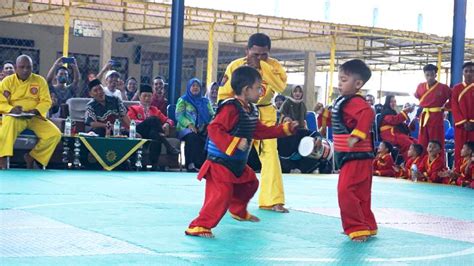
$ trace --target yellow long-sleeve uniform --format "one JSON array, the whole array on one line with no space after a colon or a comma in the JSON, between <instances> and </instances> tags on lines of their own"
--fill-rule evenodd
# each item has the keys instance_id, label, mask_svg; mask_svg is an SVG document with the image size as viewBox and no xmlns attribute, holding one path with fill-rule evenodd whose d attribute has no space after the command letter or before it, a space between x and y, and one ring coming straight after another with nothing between
<instances>
[{"instance_id":1,"label":"yellow long-sleeve uniform","mask_svg":"<svg viewBox=\"0 0 474 266\"><path fill-rule=\"evenodd\" d=\"M277 139L270 139L261 141L254 141L262 165L260 183L259 207L270 207L279 204L284 204L285 202L283 183L280 163L277 148ZM260 115L259 120L266 125L270 126L276 124L276 110L271 103L272 98L276 92L280 93L284 91L286 87L287 78L286 71L276 59L269 58L265 61L260 61L260 67L259 71L262 76L263 82L262 81L263 92L257 103ZM225 71L224 84L218 91L218 100L226 99L234 96L231 84L231 80L232 72L238 67L246 64L246 58L240 58L230 63ZM264 145L259 145L262 141Z\"/></svg>"},{"instance_id":2,"label":"yellow long-sleeve uniform","mask_svg":"<svg viewBox=\"0 0 474 266\"><path fill-rule=\"evenodd\" d=\"M13 156L13 147L17 137L23 130L28 129L32 130L38 138L38 142L30 154L36 161L40 162L43 166L47 165L55 149L61 138L61 133L57 127L50 121L45 119L46 115L52 104L48 86L44 78L39 75L31 74L27 80L23 81L18 78L16 74L6 77L0 84L0 114L8 113L16 106L21 106L23 111L38 110L42 117L34 117L30 119L13 117L4 115L0 129L0 157Z\"/></svg>"}]
</instances>

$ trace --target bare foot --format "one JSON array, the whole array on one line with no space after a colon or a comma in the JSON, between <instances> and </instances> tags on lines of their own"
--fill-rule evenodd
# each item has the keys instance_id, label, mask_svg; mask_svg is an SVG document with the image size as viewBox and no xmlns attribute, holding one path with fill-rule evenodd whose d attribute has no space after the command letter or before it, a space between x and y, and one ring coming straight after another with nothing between
<instances>
[{"instance_id":1,"label":"bare foot","mask_svg":"<svg viewBox=\"0 0 474 266\"><path fill-rule=\"evenodd\" d=\"M247 217L246 218L242 218L236 215L231 213L232 212L229 212L232 218L239 221L245 221L256 222L260 222L260 219L257 217L249 213L247 213Z\"/></svg>"},{"instance_id":2,"label":"bare foot","mask_svg":"<svg viewBox=\"0 0 474 266\"><path fill-rule=\"evenodd\" d=\"M368 240L368 236L358 236L360 237L355 237L351 239L353 242L359 242L357 243L366 242Z\"/></svg>"},{"instance_id":3,"label":"bare foot","mask_svg":"<svg viewBox=\"0 0 474 266\"><path fill-rule=\"evenodd\" d=\"M289 213L289 210L287 208L283 207L283 204L277 204L269 207L267 206L260 206L259 208L263 210L268 210L280 213Z\"/></svg>"},{"instance_id":4,"label":"bare foot","mask_svg":"<svg viewBox=\"0 0 474 266\"><path fill-rule=\"evenodd\" d=\"M24 155L24 159L26 163L27 169L33 169L34 167L34 158L28 153L27 153Z\"/></svg>"}]
</instances>

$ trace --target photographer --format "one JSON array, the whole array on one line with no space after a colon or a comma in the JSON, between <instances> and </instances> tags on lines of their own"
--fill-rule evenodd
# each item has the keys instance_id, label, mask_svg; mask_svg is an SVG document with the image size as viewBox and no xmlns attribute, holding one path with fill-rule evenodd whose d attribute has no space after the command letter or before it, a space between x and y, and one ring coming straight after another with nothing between
<instances>
[{"instance_id":1,"label":"photographer","mask_svg":"<svg viewBox=\"0 0 474 266\"><path fill-rule=\"evenodd\" d=\"M69 98L73 98L78 92L78 86L80 79L80 75L75 58L69 57L61 57L56 60L46 76L46 80L48 84L51 96L52 101L52 105L48 115L51 117L59 117L61 114L61 106L66 104L66 102ZM70 82L68 68L63 65L67 63L72 67L73 75L73 79L71 83Z\"/></svg>"}]
</instances>

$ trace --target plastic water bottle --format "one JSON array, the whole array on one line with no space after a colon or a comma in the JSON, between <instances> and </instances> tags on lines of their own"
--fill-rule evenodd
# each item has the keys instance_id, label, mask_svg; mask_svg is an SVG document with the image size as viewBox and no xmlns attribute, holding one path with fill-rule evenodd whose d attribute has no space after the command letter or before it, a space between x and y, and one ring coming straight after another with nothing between
<instances>
[{"instance_id":1,"label":"plastic water bottle","mask_svg":"<svg viewBox=\"0 0 474 266\"><path fill-rule=\"evenodd\" d=\"M129 138L135 138L136 136L136 124L135 120L131 120L129 130Z\"/></svg>"},{"instance_id":2,"label":"plastic water bottle","mask_svg":"<svg viewBox=\"0 0 474 266\"><path fill-rule=\"evenodd\" d=\"M67 136L71 136L72 124L72 120L69 115L65 122L64 135Z\"/></svg>"},{"instance_id":3,"label":"plastic water bottle","mask_svg":"<svg viewBox=\"0 0 474 266\"><path fill-rule=\"evenodd\" d=\"M121 127L119 119L116 119L113 127L113 136L119 136L121 132Z\"/></svg>"},{"instance_id":4,"label":"plastic water bottle","mask_svg":"<svg viewBox=\"0 0 474 266\"><path fill-rule=\"evenodd\" d=\"M418 170L417 166L414 162L411 167L411 178L413 182L417 182L417 178Z\"/></svg>"}]
</instances>

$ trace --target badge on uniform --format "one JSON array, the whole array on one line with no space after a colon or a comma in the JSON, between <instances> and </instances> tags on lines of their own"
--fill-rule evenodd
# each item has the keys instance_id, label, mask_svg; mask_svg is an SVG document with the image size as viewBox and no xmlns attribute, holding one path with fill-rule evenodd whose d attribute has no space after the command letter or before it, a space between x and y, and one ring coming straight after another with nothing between
<instances>
[{"instance_id":1,"label":"badge on uniform","mask_svg":"<svg viewBox=\"0 0 474 266\"><path fill-rule=\"evenodd\" d=\"M4 91L3 94L4 97L8 99L10 98L11 93L8 91Z\"/></svg>"},{"instance_id":2,"label":"badge on uniform","mask_svg":"<svg viewBox=\"0 0 474 266\"><path fill-rule=\"evenodd\" d=\"M34 86L33 85L30 89L30 93L34 95L37 95L38 93L38 88Z\"/></svg>"}]
</instances>

